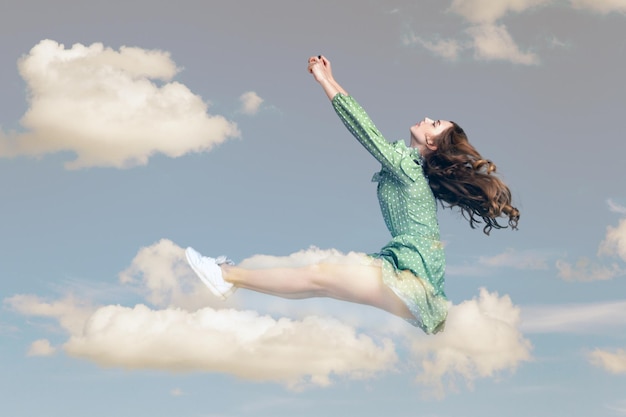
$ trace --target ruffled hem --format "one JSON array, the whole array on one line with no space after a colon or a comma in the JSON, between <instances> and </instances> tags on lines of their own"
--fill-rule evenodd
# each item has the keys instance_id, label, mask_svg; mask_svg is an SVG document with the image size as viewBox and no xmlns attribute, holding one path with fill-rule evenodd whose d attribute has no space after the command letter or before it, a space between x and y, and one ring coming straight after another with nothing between
<instances>
[{"instance_id":1,"label":"ruffled hem","mask_svg":"<svg viewBox=\"0 0 626 417\"><path fill-rule=\"evenodd\" d=\"M435 289L428 281L417 276L409 270L397 270L393 264L383 257L379 257L382 262L382 271L383 281L407 306L415 318L405 319L412 325L420 328L427 334L435 334L444 330L446 320L449 306L449 302L444 295L436 295ZM376 255L369 255L373 257L378 258Z\"/></svg>"}]
</instances>

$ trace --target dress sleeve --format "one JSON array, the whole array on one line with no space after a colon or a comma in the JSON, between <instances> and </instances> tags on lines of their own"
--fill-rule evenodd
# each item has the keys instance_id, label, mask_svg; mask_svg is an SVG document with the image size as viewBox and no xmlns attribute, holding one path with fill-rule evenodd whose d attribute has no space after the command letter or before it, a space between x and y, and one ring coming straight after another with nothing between
<instances>
[{"instance_id":1,"label":"dress sleeve","mask_svg":"<svg viewBox=\"0 0 626 417\"><path fill-rule=\"evenodd\" d=\"M339 93L332 99L332 104L339 117L347 128L352 134L383 166L387 170L400 178L406 177L400 165L403 155L397 151L395 147L384 138L381 133L376 127L363 108L350 96Z\"/></svg>"}]
</instances>

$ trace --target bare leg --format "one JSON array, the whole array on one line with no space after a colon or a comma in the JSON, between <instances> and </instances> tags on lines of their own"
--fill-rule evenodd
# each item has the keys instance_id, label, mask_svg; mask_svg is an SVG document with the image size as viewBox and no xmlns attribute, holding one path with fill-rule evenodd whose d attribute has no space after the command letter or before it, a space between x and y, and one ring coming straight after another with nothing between
<instances>
[{"instance_id":1,"label":"bare leg","mask_svg":"<svg viewBox=\"0 0 626 417\"><path fill-rule=\"evenodd\" d=\"M382 269L380 264L364 265L354 265L322 263L303 267L294 268L248 269L226 265L222 266L224 280L233 283L236 287L244 288L285 298L296 299L318 297L327 297L376 307L403 318L413 318L409 310L393 291L382 282Z\"/></svg>"}]
</instances>

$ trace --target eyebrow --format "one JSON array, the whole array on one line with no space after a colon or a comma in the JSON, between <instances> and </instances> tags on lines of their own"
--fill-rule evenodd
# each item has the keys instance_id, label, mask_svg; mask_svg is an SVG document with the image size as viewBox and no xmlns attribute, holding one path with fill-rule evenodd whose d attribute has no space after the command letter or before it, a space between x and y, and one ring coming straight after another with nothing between
<instances>
[{"instance_id":1,"label":"eyebrow","mask_svg":"<svg viewBox=\"0 0 626 417\"><path fill-rule=\"evenodd\" d=\"M441 120L437 120L436 123L438 126L441 124Z\"/></svg>"}]
</instances>

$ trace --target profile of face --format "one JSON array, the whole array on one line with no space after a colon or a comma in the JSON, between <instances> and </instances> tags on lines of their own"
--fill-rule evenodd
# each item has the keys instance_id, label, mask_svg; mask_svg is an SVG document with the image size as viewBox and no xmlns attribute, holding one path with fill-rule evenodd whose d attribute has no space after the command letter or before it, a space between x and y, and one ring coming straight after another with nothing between
<instances>
[{"instance_id":1,"label":"profile of face","mask_svg":"<svg viewBox=\"0 0 626 417\"><path fill-rule=\"evenodd\" d=\"M413 147L418 148L422 154L427 152L437 150L436 138L445 131L453 126L452 122L444 120L434 120L426 118L410 127L410 146Z\"/></svg>"}]
</instances>

